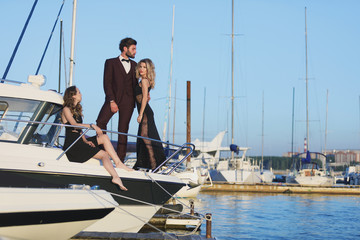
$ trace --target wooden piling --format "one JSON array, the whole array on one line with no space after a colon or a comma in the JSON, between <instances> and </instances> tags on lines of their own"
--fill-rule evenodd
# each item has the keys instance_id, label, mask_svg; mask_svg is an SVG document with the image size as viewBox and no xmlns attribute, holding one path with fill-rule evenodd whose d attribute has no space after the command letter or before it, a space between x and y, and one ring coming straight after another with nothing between
<instances>
[{"instance_id":1,"label":"wooden piling","mask_svg":"<svg viewBox=\"0 0 360 240\"><path fill-rule=\"evenodd\" d=\"M186 139L187 143L190 143L191 141L191 82L189 81L187 81L187 118L186 125L187 129L186 130ZM191 156L190 155L187 159L187 163L189 163L191 158ZM190 149L187 149L187 155L190 151Z\"/></svg>"},{"instance_id":2,"label":"wooden piling","mask_svg":"<svg viewBox=\"0 0 360 240\"><path fill-rule=\"evenodd\" d=\"M193 216L194 214L194 200L192 199L189 200L190 206L190 215Z\"/></svg>"},{"instance_id":3,"label":"wooden piling","mask_svg":"<svg viewBox=\"0 0 360 240\"><path fill-rule=\"evenodd\" d=\"M206 238L209 239L207 238L212 238L211 234L212 228L211 230L212 226L212 215L211 213L207 213L205 216L206 222Z\"/></svg>"}]
</instances>

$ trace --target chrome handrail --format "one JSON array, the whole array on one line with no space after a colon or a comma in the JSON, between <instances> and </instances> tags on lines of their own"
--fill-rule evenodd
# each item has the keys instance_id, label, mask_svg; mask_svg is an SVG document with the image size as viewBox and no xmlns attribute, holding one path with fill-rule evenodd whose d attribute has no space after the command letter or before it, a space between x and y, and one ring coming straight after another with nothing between
<instances>
[{"instance_id":1,"label":"chrome handrail","mask_svg":"<svg viewBox=\"0 0 360 240\"><path fill-rule=\"evenodd\" d=\"M195 148L195 145L191 143L184 143L183 145L179 145L150 138L131 134L114 131L100 129L104 132L124 135L131 137L144 139L157 142L164 144L173 146L179 148L175 152L171 154L168 158L155 169L151 172L156 172L160 170L167 163L179 152L184 149L189 149L189 152L180 160L173 163L161 171L160 174L164 174L169 175L192 154ZM31 124L40 124L57 126L62 127L72 127L76 128L85 129L85 131L66 149L55 159L58 160L77 142L77 141L90 130L94 130L91 128L81 126L65 124L61 123L53 123L36 121L26 120L15 119L1 118L0 121L6 121L21 122Z\"/></svg>"}]
</instances>

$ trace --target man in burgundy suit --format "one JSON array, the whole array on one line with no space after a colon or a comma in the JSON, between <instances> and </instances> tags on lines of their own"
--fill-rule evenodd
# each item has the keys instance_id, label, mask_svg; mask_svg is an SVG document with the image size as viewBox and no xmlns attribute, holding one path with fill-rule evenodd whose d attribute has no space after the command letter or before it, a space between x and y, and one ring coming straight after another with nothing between
<instances>
[{"instance_id":1,"label":"man in burgundy suit","mask_svg":"<svg viewBox=\"0 0 360 240\"><path fill-rule=\"evenodd\" d=\"M107 129L107 124L113 115L117 112L119 112L118 132L126 133L128 132L129 124L135 105L134 89L137 83L135 72L136 62L130 59L135 57L136 51L136 46L137 42L131 38L126 38L121 41L119 47L122 54L118 57L105 60L104 73L104 81L105 101L99 113L97 120L97 125L102 129ZM126 155L127 141L127 135L119 135L118 137L117 154L123 162Z\"/></svg>"}]
</instances>

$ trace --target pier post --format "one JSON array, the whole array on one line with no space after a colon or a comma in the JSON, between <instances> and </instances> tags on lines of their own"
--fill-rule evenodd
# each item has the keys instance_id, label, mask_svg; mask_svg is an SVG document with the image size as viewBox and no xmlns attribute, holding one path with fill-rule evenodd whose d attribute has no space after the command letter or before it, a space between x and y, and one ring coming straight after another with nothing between
<instances>
[{"instance_id":1,"label":"pier post","mask_svg":"<svg viewBox=\"0 0 360 240\"><path fill-rule=\"evenodd\" d=\"M194 200L192 199L189 200L190 206L190 215L193 216L194 214Z\"/></svg>"},{"instance_id":2,"label":"pier post","mask_svg":"<svg viewBox=\"0 0 360 240\"><path fill-rule=\"evenodd\" d=\"M212 221L212 214L210 213L206 213L205 217L206 221L206 238L212 238L211 233L212 229L211 231L212 225L211 227Z\"/></svg>"},{"instance_id":3,"label":"pier post","mask_svg":"<svg viewBox=\"0 0 360 240\"><path fill-rule=\"evenodd\" d=\"M186 139L187 143L190 143L191 141L191 82L189 81L187 81L187 93L186 97L187 101L186 110L187 110L186 117ZM190 162L191 157L190 155L187 159L186 167L187 165L187 168ZM188 154L190 153L190 149L188 147L186 153Z\"/></svg>"}]
</instances>

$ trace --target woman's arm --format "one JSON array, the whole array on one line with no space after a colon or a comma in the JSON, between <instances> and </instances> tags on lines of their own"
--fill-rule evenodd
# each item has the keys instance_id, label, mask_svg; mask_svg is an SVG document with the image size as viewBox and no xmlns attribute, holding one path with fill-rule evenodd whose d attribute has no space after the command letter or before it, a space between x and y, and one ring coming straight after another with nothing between
<instances>
[{"instance_id":1,"label":"woman's arm","mask_svg":"<svg viewBox=\"0 0 360 240\"><path fill-rule=\"evenodd\" d=\"M141 83L142 93L142 97L141 106L137 120L138 124L139 122L140 124L143 117L143 114L147 103L148 101L148 89L150 85L148 79L142 79Z\"/></svg>"},{"instance_id":2,"label":"woman's arm","mask_svg":"<svg viewBox=\"0 0 360 240\"><path fill-rule=\"evenodd\" d=\"M103 134L100 128L94 124L85 124L77 123L75 119L74 119L72 114L69 108L68 107L64 107L63 110L63 115L66 121L69 122L70 125L86 127L87 128L93 128L96 132L98 135Z\"/></svg>"}]
</instances>

